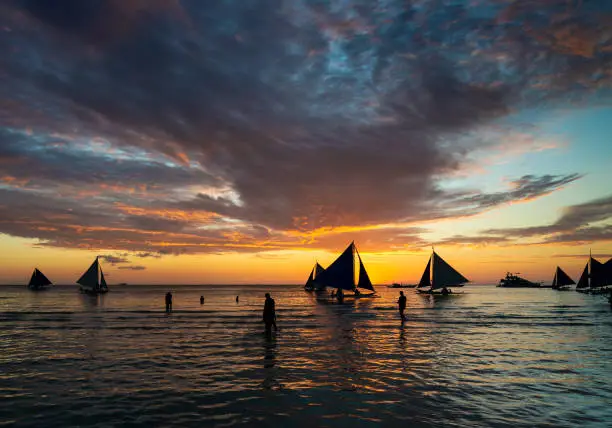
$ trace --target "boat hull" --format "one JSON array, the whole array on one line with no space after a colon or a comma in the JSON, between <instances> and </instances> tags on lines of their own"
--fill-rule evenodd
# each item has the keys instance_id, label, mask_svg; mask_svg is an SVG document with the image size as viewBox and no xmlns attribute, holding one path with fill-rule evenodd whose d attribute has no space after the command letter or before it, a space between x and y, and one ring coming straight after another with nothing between
<instances>
[{"instance_id":1,"label":"boat hull","mask_svg":"<svg viewBox=\"0 0 612 428\"><path fill-rule=\"evenodd\" d=\"M52 285L49 285L45 286L28 286L28 289L32 291L46 291L50 289L51 289Z\"/></svg>"},{"instance_id":2,"label":"boat hull","mask_svg":"<svg viewBox=\"0 0 612 428\"><path fill-rule=\"evenodd\" d=\"M106 294L108 291L108 289L95 289L80 287L79 291L83 294L93 295Z\"/></svg>"},{"instance_id":3,"label":"boat hull","mask_svg":"<svg viewBox=\"0 0 612 428\"><path fill-rule=\"evenodd\" d=\"M452 291L448 293L444 293L440 290L417 289L417 293L426 295L443 296L445 297L450 296L464 294L464 292L463 291L455 292L457 291Z\"/></svg>"}]
</instances>

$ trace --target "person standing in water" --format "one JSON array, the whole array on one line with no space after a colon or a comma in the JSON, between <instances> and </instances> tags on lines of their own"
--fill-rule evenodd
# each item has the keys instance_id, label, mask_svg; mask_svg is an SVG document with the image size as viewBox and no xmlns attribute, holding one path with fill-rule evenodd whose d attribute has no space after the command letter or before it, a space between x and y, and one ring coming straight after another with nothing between
<instances>
[{"instance_id":1,"label":"person standing in water","mask_svg":"<svg viewBox=\"0 0 612 428\"><path fill-rule=\"evenodd\" d=\"M168 313L172 311L172 293L169 291L166 295L165 297L166 311Z\"/></svg>"},{"instance_id":2,"label":"person standing in water","mask_svg":"<svg viewBox=\"0 0 612 428\"><path fill-rule=\"evenodd\" d=\"M265 324L265 330L266 334L270 334L272 326L274 326L274 330L277 330L276 320L275 305L275 301L271 297L269 293L265 293L265 300L263 314L263 321Z\"/></svg>"},{"instance_id":3,"label":"person standing in water","mask_svg":"<svg viewBox=\"0 0 612 428\"><path fill-rule=\"evenodd\" d=\"M239 296L237 295L235 300L237 304L238 302L239 304Z\"/></svg>"},{"instance_id":4,"label":"person standing in water","mask_svg":"<svg viewBox=\"0 0 612 428\"><path fill-rule=\"evenodd\" d=\"M400 291L400 296L397 303L398 303L399 311L401 317L402 323L406 318L404 313L406 306L406 301L407 301L406 297L403 292L404 291Z\"/></svg>"},{"instance_id":5,"label":"person standing in water","mask_svg":"<svg viewBox=\"0 0 612 428\"><path fill-rule=\"evenodd\" d=\"M205 296L200 296L200 304L203 305L205 300L204 297Z\"/></svg>"}]
</instances>

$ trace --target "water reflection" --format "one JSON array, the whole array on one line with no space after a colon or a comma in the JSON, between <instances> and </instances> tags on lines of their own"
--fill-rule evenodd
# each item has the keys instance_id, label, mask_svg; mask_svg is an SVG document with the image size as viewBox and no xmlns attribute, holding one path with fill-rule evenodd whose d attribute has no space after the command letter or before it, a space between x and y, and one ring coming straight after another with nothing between
<instances>
[{"instance_id":1,"label":"water reflection","mask_svg":"<svg viewBox=\"0 0 612 428\"><path fill-rule=\"evenodd\" d=\"M262 388L267 390L283 388L277 378L277 370L276 366L277 354L277 343L276 334L270 334L264 333L263 338L263 348L264 352L263 361L263 368L264 378L262 384Z\"/></svg>"}]
</instances>

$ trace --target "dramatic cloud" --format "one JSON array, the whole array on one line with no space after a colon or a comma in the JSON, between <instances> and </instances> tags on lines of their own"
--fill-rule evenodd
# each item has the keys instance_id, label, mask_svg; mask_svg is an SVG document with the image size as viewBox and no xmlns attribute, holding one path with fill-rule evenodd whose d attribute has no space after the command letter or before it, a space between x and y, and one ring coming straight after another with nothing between
<instances>
[{"instance_id":1,"label":"dramatic cloud","mask_svg":"<svg viewBox=\"0 0 612 428\"><path fill-rule=\"evenodd\" d=\"M145 270L146 268L145 266L137 265L131 265L127 266L119 266L118 269L123 270L133 270L138 271Z\"/></svg>"},{"instance_id":2,"label":"dramatic cloud","mask_svg":"<svg viewBox=\"0 0 612 428\"><path fill-rule=\"evenodd\" d=\"M611 84L612 42L609 2L595 1L573 7L564 0L544 2L482 0L477 4L443 0L424 2L393 0L362 2L289 1L279 0L206 2L197 0L79 1L9 0L0 4L0 77L0 233L39 239L43 245L83 248L99 248L154 254L294 248L307 243L329 248L350 237L333 229L361 227L373 247L419 245L419 238L409 224L435 218L472 215L506 203L538 198L577 180L580 175L527 175L513 182L511 190L483 194L479 189L447 190L442 180L470 165L472 152L500 145L489 138L461 138L524 107L590 99Z\"/></svg>"},{"instance_id":3,"label":"dramatic cloud","mask_svg":"<svg viewBox=\"0 0 612 428\"><path fill-rule=\"evenodd\" d=\"M129 261L126 257L111 255L101 255L98 257L109 263L114 266L114 265L121 264L125 264L129 263Z\"/></svg>"},{"instance_id":4,"label":"dramatic cloud","mask_svg":"<svg viewBox=\"0 0 612 428\"><path fill-rule=\"evenodd\" d=\"M464 243L475 244L480 242L493 243L514 243L520 240L530 239L529 243L575 243L573 244L612 240L612 196L595 200L582 204L567 207L559 219L554 224L532 227L493 229L483 231L482 235L469 237L463 236L454 236L445 240L444 243L460 244Z\"/></svg>"}]
</instances>

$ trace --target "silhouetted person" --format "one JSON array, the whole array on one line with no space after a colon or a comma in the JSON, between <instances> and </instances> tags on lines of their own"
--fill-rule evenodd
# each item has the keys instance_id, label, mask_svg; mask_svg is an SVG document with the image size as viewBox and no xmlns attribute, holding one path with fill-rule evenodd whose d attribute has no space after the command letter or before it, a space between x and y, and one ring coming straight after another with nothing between
<instances>
[{"instance_id":1,"label":"silhouetted person","mask_svg":"<svg viewBox=\"0 0 612 428\"><path fill-rule=\"evenodd\" d=\"M275 303L274 299L271 298L269 293L266 293L265 296L266 297L264 305L263 316L263 321L265 324L265 332L270 335L272 326L274 326L274 330L277 330L276 322Z\"/></svg>"},{"instance_id":2,"label":"silhouetted person","mask_svg":"<svg viewBox=\"0 0 612 428\"><path fill-rule=\"evenodd\" d=\"M204 296L200 296L200 303L201 305L204 304L205 298L204 300Z\"/></svg>"},{"instance_id":3,"label":"silhouetted person","mask_svg":"<svg viewBox=\"0 0 612 428\"><path fill-rule=\"evenodd\" d=\"M238 297L237 295L235 300L237 304L239 301L239 296Z\"/></svg>"},{"instance_id":4,"label":"silhouetted person","mask_svg":"<svg viewBox=\"0 0 612 428\"><path fill-rule=\"evenodd\" d=\"M406 318L404 313L406 306L406 301L407 301L406 297L403 292L404 291L400 291L400 296L397 303L398 303L399 311L401 318L403 322Z\"/></svg>"},{"instance_id":5,"label":"silhouetted person","mask_svg":"<svg viewBox=\"0 0 612 428\"><path fill-rule=\"evenodd\" d=\"M359 296L361 294L359 290L356 288L355 287L354 292L355 296Z\"/></svg>"},{"instance_id":6,"label":"silhouetted person","mask_svg":"<svg viewBox=\"0 0 612 428\"><path fill-rule=\"evenodd\" d=\"M450 294L450 290L446 287L443 287L442 291L442 295L446 295Z\"/></svg>"},{"instance_id":7,"label":"silhouetted person","mask_svg":"<svg viewBox=\"0 0 612 428\"><path fill-rule=\"evenodd\" d=\"M166 312L170 312L172 309L172 293L170 292L168 292L165 297L166 311Z\"/></svg>"},{"instance_id":8,"label":"silhouetted person","mask_svg":"<svg viewBox=\"0 0 612 428\"><path fill-rule=\"evenodd\" d=\"M343 289L338 289L337 294L336 292L336 297L339 303L341 303L343 302L344 294L342 290Z\"/></svg>"}]
</instances>

